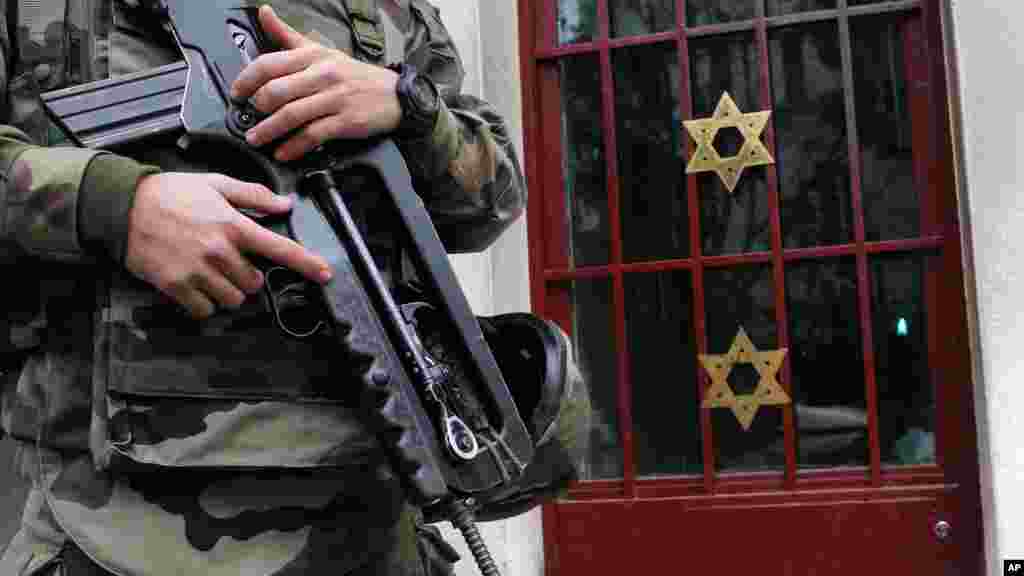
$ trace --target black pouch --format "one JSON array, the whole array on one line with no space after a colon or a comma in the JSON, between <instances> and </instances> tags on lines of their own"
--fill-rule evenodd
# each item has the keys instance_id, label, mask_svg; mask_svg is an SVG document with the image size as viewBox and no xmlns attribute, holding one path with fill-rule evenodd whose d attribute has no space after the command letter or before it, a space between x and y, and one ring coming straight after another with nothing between
<instances>
[{"instance_id":1,"label":"black pouch","mask_svg":"<svg viewBox=\"0 0 1024 576\"><path fill-rule=\"evenodd\" d=\"M535 444L534 458L520 477L510 484L476 497L475 519L482 521L501 520L524 513L547 500L556 497L578 478L580 466L586 453L591 421L591 404L589 390L575 359L568 337L555 323L528 313L512 313L478 318L482 330ZM429 523L439 519L428 516ZM432 516L438 513L427 511Z\"/></svg>"},{"instance_id":2,"label":"black pouch","mask_svg":"<svg viewBox=\"0 0 1024 576\"><path fill-rule=\"evenodd\" d=\"M372 450L375 439L360 421L352 394L356 389L350 375L352 363L332 350L325 339L296 340L283 335L261 297L250 297L239 310L225 311L199 323L186 316L174 303L147 287L119 277L109 291L109 298L97 314L93 382L93 412L89 445L99 468L116 468L121 459L163 467L220 469L327 468L345 463Z\"/></svg>"}]
</instances>

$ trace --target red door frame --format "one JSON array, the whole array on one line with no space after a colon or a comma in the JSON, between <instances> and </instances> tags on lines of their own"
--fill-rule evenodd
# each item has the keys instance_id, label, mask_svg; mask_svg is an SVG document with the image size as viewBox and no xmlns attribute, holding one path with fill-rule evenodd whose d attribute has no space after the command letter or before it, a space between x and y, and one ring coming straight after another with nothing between
<instances>
[{"instance_id":1,"label":"red door frame","mask_svg":"<svg viewBox=\"0 0 1024 576\"><path fill-rule=\"evenodd\" d=\"M619 417L624 469L623 480L588 481L570 490L573 501L604 500L638 503L654 497L686 498L721 506L743 506L753 503L752 492L765 495L757 504L838 501L851 498L883 500L897 494L909 499L957 490L951 509L959 527L957 540L968 553L960 565L984 574L972 379L955 182L956 178L949 110L950 88L955 86L955 70L947 70L944 24L946 0L909 0L888 3L921 11L921 27L927 48L925 77L911 76L924 90L928 106L914 106L915 143L923 144L925 155L915 166L915 176L927 182L934 203L922 210L933 215L919 239L866 243L860 195L860 170L856 129L850 128L851 199L855 217L855 242L845 246L782 251L775 166L767 167L772 234L772 252L639 264L622 263L613 90L609 49L653 41L675 40L680 54L687 54L688 34L683 31L686 0L676 0L677 27L673 30L640 38L609 39L606 0L597 2L600 31L592 43L556 46L555 0L518 0L525 165L530 194L527 215L532 311L570 327L568 293L550 291L552 281L609 275L612 281L613 326L617 336ZM702 280L703 267L741 263L771 263L775 273L779 347L788 346L783 262L844 252L857 257L858 295L862 311L870 305L867 254L921 248L941 249L942 277L930 272L927 296L947 326L930 337L929 348L943 363L935 393L940 412L936 427L938 464L887 470L879 462L878 435L873 349L870 327L863 329L867 402L870 416L871 459L865 470L802 471L797 475L792 409L785 411L786 468L783 474L716 474L709 413L702 409L704 477L637 481L634 468L628 356L624 339L623 270L686 268L693 274L699 352L705 352ZM577 271L549 268L548 263L567 263L568 226L552 226L550 222L565 222L559 122L544 121L545 110L559 110L558 92L541 87L557 85L558 69L543 64L564 55L586 52L599 53L602 73L602 112L612 246L608 265ZM547 575L559 574L559 503L544 505L543 514ZM761 17L752 26L762 51L761 101L770 102L765 18ZM684 119L692 118L687 58L682 56L682 84L680 106ZM696 178L690 175L688 205L691 220L698 219ZM700 247L700 221L690 223L691 247ZM771 123L765 132L765 144L773 150L774 136ZM728 25L704 27L703 34L732 28ZM788 361L780 378L788 388ZM702 393L705 376L698 375Z\"/></svg>"}]
</instances>

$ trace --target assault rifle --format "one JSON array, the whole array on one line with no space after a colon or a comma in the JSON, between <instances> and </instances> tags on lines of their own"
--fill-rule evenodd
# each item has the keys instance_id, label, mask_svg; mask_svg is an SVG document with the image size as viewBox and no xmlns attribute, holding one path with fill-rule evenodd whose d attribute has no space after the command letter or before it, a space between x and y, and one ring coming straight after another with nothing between
<instances>
[{"instance_id":1,"label":"assault rifle","mask_svg":"<svg viewBox=\"0 0 1024 576\"><path fill-rule=\"evenodd\" d=\"M78 146L118 150L141 145L158 136L181 134L180 145L189 152L208 150L234 158L222 168L234 177L240 165L279 194L293 197L293 208L286 216L264 219L260 223L323 256L335 272L333 279L319 290L288 269L266 266L265 298L280 328L294 338L331 336L356 368L369 421L391 454L393 467L402 478L410 500L435 518L449 520L463 532L482 572L488 576L498 573L474 524L474 501L517 480L533 457L533 442L498 365L452 269L445 250L395 143L388 139L326 146L296 162L280 163L272 157L273 144L253 149L244 139L245 130L255 125L262 115L248 102L233 102L228 95L231 84L246 65L271 46L259 27L256 11L237 0L151 0L151 8L175 40L185 60L139 73L50 92L41 98L48 114ZM349 206L362 192L339 190L339 180L349 171L375 174L391 219L386 224L413 265L418 284L414 299L388 285ZM322 314L294 314L295 309L318 305Z\"/></svg>"}]
</instances>

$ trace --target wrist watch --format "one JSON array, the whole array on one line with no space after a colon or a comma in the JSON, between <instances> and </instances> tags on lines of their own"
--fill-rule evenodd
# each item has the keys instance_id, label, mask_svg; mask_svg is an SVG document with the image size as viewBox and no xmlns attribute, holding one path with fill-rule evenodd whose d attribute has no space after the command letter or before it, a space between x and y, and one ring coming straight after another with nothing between
<instances>
[{"instance_id":1,"label":"wrist watch","mask_svg":"<svg viewBox=\"0 0 1024 576\"><path fill-rule=\"evenodd\" d=\"M409 138L421 138L428 135L433 131L440 105L440 96L438 88L429 77L418 74L414 66L404 63L396 63L387 67L399 74L396 90L402 113L401 119L395 132L397 136Z\"/></svg>"}]
</instances>

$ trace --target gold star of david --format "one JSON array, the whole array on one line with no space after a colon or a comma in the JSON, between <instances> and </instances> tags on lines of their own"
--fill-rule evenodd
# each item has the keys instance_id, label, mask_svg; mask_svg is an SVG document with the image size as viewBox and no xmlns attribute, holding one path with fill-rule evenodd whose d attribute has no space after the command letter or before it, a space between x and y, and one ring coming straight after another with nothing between
<instances>
[{"instance_id":1,"label":"gold star of david","mask_svg":"<svg viewBox=\"0 0 1024 576\"><path fill-rule=\"evenodd\" d=\"M723 355L699 355L700 361L712 379L712 383L707 391L702 406L706 408L730 408L744 430L748 430L760 406L767 405L785 405L791 403L790 399L776 379L776 374L783 362L787 349L758 351L741 326L727 353ZM729 384L727 379L733 367L740 363L751 363L759 375L759 383L752 394L736 395Z\"/></svg>"},{"instance_id":2,"label":"gold star of david","mask_svg":"<svg viewBox=\"0 0 1024 576\"><path fill-rule=\"evenodd\" d=\"M711 118L698 119L682 122L697 146L687 166L685 173L716 172L730 193L733 192L745 168L774 163L774 159L760 140L760 135L765 128L772 111L768 110L758 112L742 113L729 94L724 92ZM743 135L744 143L738 154L731 157L722 158L714 146L713 141L719 130L728 127L734 127Z\"/></svg>"}]
</instances>

